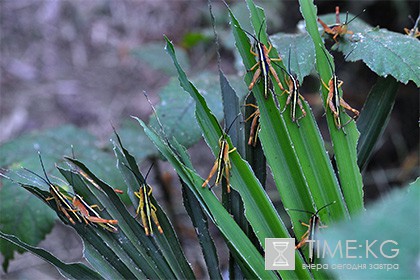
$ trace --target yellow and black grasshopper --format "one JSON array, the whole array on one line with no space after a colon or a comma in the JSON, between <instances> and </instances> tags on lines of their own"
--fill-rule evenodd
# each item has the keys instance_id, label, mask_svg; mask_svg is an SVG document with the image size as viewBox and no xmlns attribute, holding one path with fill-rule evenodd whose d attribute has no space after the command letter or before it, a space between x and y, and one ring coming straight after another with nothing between
<instances>
[{"instance_id":1,"label":"yellow and black grasshopper","mask_svg":"<svg viewBox=\"0 0 420 280\"><path fill-rule=\"evenodd\" d=\"M308 223L305 223L301 221L299 221L303 226L308 227L308 229L302 236L300 241L295 247L295 249L299 249L305 245L306 243L310 243L309 252L309 257L310 263L313 263L315 247L314 244L316 241L317 243L316 234L319 228L324 228L327 226L323 226L321 222L320 218L318 215L320 211L333 204L337 202L333 200L333 202L323 206L314 213L309 211L296 209L286 209L289 211L295 211L307 213L311 214L311 216Z\"/></svg>"},{"instance_id":2,"label":"yellow and black grasshopper","mask_svg":"<svg viewBox=\"0 0 420 280\"><path fill-rule=\"evenodd\" d=\"M149 184L147 184L146 180L153 166L153 164L149 169L144 179L137 174L127 165L123 164L126 168L130 170L137 180L140 185L138 192L134 192L135 196L139 199L139 204L136 211L136 216L140 215L145 232L147 236L153 235L152 220L157 227L160 234L163 234L163 229L162 229L156 214L157 209L153 203L151 202L152 188Z\"/></svg>"},{"instance_id":3,"label":"yellow and black grasshopper","mask_svg":"<svg viewBox=\"0 0 420 280\"><path fill-rule=\"evenodd\" d=\"M235 151L236 149L235 147L230 150L229 144L227 140L227 136L231 127L239 116L238 114L225 132L224 131L218 141L219 149L219 153L209 174L205 181L203 182L202 187L204 187L209 184L209 182L216 172L217 171L215 182L210 188L215 185L221 185L223 174L225 178L227 185L227 193L230 193L230 175L231 165L230 161L229 154Z\"/></svg>"},{"instance_id":4,"label":"yellow and black grasshopper","mask_svg":"<svg viewBox=\"0 0 420 280\"><path fill-rule=\"evenodd\" d=\"M304 97L299 93L300 85L296 75L292 73L290 68L291 52L289 47L288 70L284 69L284 68L278 65L287 75L286 79L288 82L288 89L283 90L288 94L284 109L279 112L283 114L289 104L291 109L290 112L292 122L296 123L299 128L299 120L306 116L306 112L303 107L302 101L305 101ZM302 113L301 116L297 117L297 107L298 105Z\"/></svg>"},{"instance_id":5,"label":"yellow and black grasshopper","mask_svg":"<svg viewBox=\"0 0 420 280\"><path fill-rule=\"evenodd\" d=\"M271 80L269 74L270 73L274 78L281 90L283 90L283 87L275 70L271 64L271 62L276 61L281 61L281 57L275 58L270 58L269 54L272 50L272 46L270 42L268 42L269 47L268 48L261 42L260 37L261 32L264 25L263 21L259 30L258 34L258 38L249 32L239 27L243 31L250 36L255 40L255 44L251 45L250 52L259 59L248 71L253 71L256 67L257 69L248 88L250 92L261 77L262 77L264 84L264 96L267 100L268 96L268 91L272 92L272 87Z\"/></svg>"},{"instance_id":6,"label":"yellow and black grasshopper","mask_svg":"<svg viewBox=\"0 0 420 280\"><path fill-rule=\"evenodd\" d=\"M334 118L335 125L338 129L342 129L345 134L344 127L346 125L359 116L359 111L353 108L340 96L339 89L342 85L343 81L339 80L330 61L326 51L322 48L332 72L332 76L327 85L322 79L321 81L324 87L328 90L328 94L326 104L326 108L330 108ZM341 113L340 106L354 113L354 116L345 123L343 124L341 120ZM346 57L347 57L352 53L350 52Z\"/></svg>"}]
</instances>

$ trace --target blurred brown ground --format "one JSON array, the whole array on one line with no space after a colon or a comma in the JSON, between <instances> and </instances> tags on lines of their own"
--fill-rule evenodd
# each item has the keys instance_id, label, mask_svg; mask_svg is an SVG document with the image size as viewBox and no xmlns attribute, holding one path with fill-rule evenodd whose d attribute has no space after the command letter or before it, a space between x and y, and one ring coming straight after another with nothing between
<instances>
[{"instance_id":1,"label":"blurred brown ground","mask_svg":"<svg viewBox=\"0 0 420 280\"><path fill-rule=\"evenodd\" d=\"M110 121L117 125L132 114L144 119L152 112L141 93L146 90L155 104L158 100L155 93L168 81L168 77L148 67L129 55L130 50L145 43L155 41L163 43L162 35L167 34L177 43L183 35L191 31L196 31L207 22L203 17L208 17L207 0L183 1L138 1L112 0L70 1L6 0L0 2L1 37L0 144L30 131L44 129L70 123L86 129L103 141L107 141L112 131ZM366 194L368 199L374 198L387 191L394 185L400 186L418 176L418 123L419 99L417 87L411 83L407 86L401 86L391 120L380 142L378 150L365 173ZM406 17L409 13L415 18L418 14L418 1L401 1L352 1L352 4L341 2L341 10L356 13L366 7L368 11L361 17L369 23L402 33L404 28L413 26ZM81 242L71 229L59 224L41 245L66 261L81 260ZM2 279L30 278L35 279L53 279L61 277L53 267L28 254L24 254L11 263L9 274L0 273ZM374 75L357 63L350 69L358 71L357 75L343 73L339 76L345 81L344 88L347 101L360 110L370 88L376 80ZM296 1L286 1L281 5L276 5L280 22L271 32L294 32L296 24L301 18ZM185 227L182 236L188 258L198 272L203 263L195 238ZM211 155L202 142L192 148L193 159L204 174L212 163ZM180 225L191 226L180 202L175 211ZM318 5L320 14L334 12L335 2L324 1ZM202 54L193 48L189 53L192 62ZM220 253L221 263L226 263L227 257L224 249ZM205 68L216 69L216 62ZM215 240L221 246L223 240ZM231 55L225 62L230 63Z\"/></svg>"}]
</instances>

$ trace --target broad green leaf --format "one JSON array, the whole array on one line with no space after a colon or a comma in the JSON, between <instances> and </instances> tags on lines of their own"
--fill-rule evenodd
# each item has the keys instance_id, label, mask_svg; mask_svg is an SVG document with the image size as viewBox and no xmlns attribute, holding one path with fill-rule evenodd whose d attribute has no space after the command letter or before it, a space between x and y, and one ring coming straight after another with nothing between
<instances>
[{"instance_id":1,"label":"broad green leaf","mask_svg":"<svg viewBox=\"0 0 420 280\"><path fill-rule=\"evenodd\" d=\"M138 47L131 50L131 55L138 59L142 62L145 63L153 69L161 71L165 73L170 76L176 75L176 70L164 59L165 53L162 43L158 42L159 43L153 43L143 44ZM183 49L177 49L180 53L180 63L187 69L189 68L189 64L188 57L186 53Z\"/></svg>"},{"instance_id":2,"label":"broad green leaf","mask_svg":"<svg viewBox=\"0 0 420 280\"><path fill-rule=\"evenodd\" d=\"M241 260L248 267L254 278L269 279L275 279L277 278L273 272L264 270L264 261L262 257L233 219L227 211L223 207L215 195L206 188L201 187L203 180L193 169L185 150L177 143L175 139L170 143L164 141L156 132L146 126L141 120L136 118L154 144L173 166L180 177L188 186L193 192L203 208L203 209L212 220L214 224L218 227L225 239L229 241L228 245L236 258Z\"/></svg>"},{"instance_id":3,"label":"broad green leaf","mask_svg":"<svg viewBox=\"0 0 420 280\"><path fill-rule=\"evenodd\" d=\"M19 182L31 183L45 190L49 187L38 178L19 168L24 167L44 176L36 150L40 150L50 180L62 186L64 183L54 178L60 174L54 168L54 163L62 162L61 154L65 153L71 155L71 145L75 146L75 153L92 165L92 169L113 185L122 185L122 180L118 172L113 171L113 158L111 154L104 152L95 146L96 139L87 132L72 126L68 125L61 127L28 134L6 143L0 146L0 166L5 169L4 174ZM52 229L55 217L52 212L31 195L6 179L0 177L0 183L4 185L0 189L0 210L2 214L0 218L0 227L4 233L16 235L20 240L31 245L37 245ZM4 257L3 268L7 268L8 263L17 247L9 243L7 245L0 241L1 252ZM19 209L19 215L16 215L16 209Z\"/></svg>"},{"instance_id":4,"label":"broad green leaf","mask_svg":"<svg viewBox=\"0 0 420 280\"><path fill-rule=\"evenodd\" d=\"M325 109L327 110L326 116L334 150L334 155L336 160L341 187L350 215L354 215L363 210L363 186L361 174L357 162L356 146L359 135L355 124L352 120L345 128L346 135L343 130L338 130L335 125L331 111L326 104L328 90L322 86L322 97ZM300 0L301 11L306 23L307 30L314 42L316 54L316 68L320 75L322 81L327 84L332 77L329 61L333 66L333 61L330 55L326 56L324 52L325 50L322 40L318 31L317 23L316 8L311 0ZM342 122L346 123L349 118L342 108L341 114Z\"/></svg>"},{"instance_id":5,"label":"broad green leaf","mask_svg":"<svg viewBox=\"0 0 420 280\"><path fill-rule=\"evenodd\" d=\"M384 77L391 75L397 80L405 84L411 80L418 86L420 86L420 54L419 56L420 42L418 39L399 33L393 32L388 30L370 26L360 19L356 19L349 24L348 29L354 32L354 35L347 35L336 44L337 49L341 51L347 56L351 51L353 53L346 60L353 61L362 60L368 67L378 75ZM328 24L335 22L335 13L319 17ZM344 22L345 14L339 14ZM349 20L354 16L349 14Z\"/></svg>"},{"instance_id":6,"label":"broad green leaf","mask_svg":"<svg viewBox=\"0 0 420 280\"><path fill-rule=\"evenodd\" d=\"M54 221L55 217L54 212L49 209L40 201L36 199L29 193L9 180L2 179L3 182L0 188L0 227L2 232L7 233L12 233L27 244L36 245L45 238L45 237L52 229L54 225ZM0 251L4 258L3 265L4 271L7 271L9 261L13 259L15 251L23 254L24 250L22 247L18 247L13 243L6 242L4 239L0 239Z\"/></svg>"},{"instance_id":7,"label":"broad green leaf","mask_svg":"<svg viewBox=\"0 0 420 280\"><path fill-rule=\"evenodd\" d=\"M178 85L177 78L172 78L168 85L164 87L160 93L161 102L156 107L157 114L169 139L174 137L183 145L189 147L196 143L201 137L201 131L195 119L190 118L194 115L194 100L181 88ZM213 85L218 84L218 75L207 73L194 78L193 80L200 90L211 108L220 121L223 117L223 110L221 94L219 89ZM238 77L232 76L230 79L234 87L239 89L240 94L239 98L243 98L246 93L245 88ZM150 118L150 125L156 129L161 129L157 123L155 115Z\"/></svg>"},{"instance_id":8,"label":"broad green leaf","mask_svg":"<svg viewBox=\"0 0 420 280\"><path fill-rule=\"evenodd\" d=\"M1 240L6 240L18 246L24 250L28 251L50 263L56 267L63 276L69 279L105 279L96 272L87 267L81 263L74 263L68 264L64 263L58 259L50 253L40 248L35 247L23 242L15 236L6 234L4 232L0 231Z\"/></svg>"},{"instance_id":9,"label":"broad green leaf","mask_svg":"<svg viewBox=\"0 0 420 280\"><path fill-rule=\"evenodd\" d=\"M358 129L360 130L361 136L358 142L358 164L361 170L363 170L367 163L370 156L373 152L375 144L381 136L389 120L397 92L398 86L398 82L392 77L384 78L380 77L377 82L371 90L365 103L357 123Z\"/></svg>"},{"instance_id":10,"label":"broad green leaf","mask_svg":"<svg viewBox=\"0 0 420 280\"><path fill-rule=\"evenodd\" d=\"M189 32L185 34L182 39L181 44L186 50L190 49L200 43L205 43L211 41L211 37L207 36L204 32Z\"/></svg>"},{"instance_id":11,"label":"broad green leaf","mask_svg":"<svg viewBox=\"0 0 420 280\"><path fill-rule=\"evenodd\" d=\"M309 75L314 68L315 62L315 51L312 39L311 38L308 33L289 34L283 33L277 33L271 36L270 35L270 40L279 53L283 61L284 66L286 66L287 71L291 72L296 74L299 81L302 82L305 77ZM290 70L289 67L289 60L290 62ZM289 55L289 49L290 51L290 58Z\"/></svg>"},{"instance_id":12,"label":"broad green leaf","mask_svg":"<svg viewBox=\"0 0 420 280\"><path fill-rule=\"evenodd\" d=\"M343 44L340 46L344 54L347 55L352 51L347 60L352 61L356 61L362 59L367 66L378 75L384 77L391 75L397 80L405 84L412 80L418 86L420 86L420 54L419 56L420 42L418 39L398 33L392 32L385 29L377 29L375 28L367 32L354 35L351 44Z\"/></svg>"},{"instance_id":13,"label":"broad green leaf","mask_svg":"<svg viewBox=\"0 0 420 280\"><path fill-rule=\"evenodd\" d=\"M338 269L332 270L337 278L342 279L417 279L420 272L418 264L420 247L418 236L418 231L420 227L420 206L419 202L420 194L420 180L418 180L407 188L395 190L373 204L367 207L366 212L345 223L341 223L333 226L320 235L322 242L326 242L332 250L341 241L343 254L348 247L348 258L340 258L339 253L334 256L328 255L325 261L330 266L344 264L349 265L350 269ZM366 265L366 269L351 269L352 266Z\"/></svg>"}]
</instances>

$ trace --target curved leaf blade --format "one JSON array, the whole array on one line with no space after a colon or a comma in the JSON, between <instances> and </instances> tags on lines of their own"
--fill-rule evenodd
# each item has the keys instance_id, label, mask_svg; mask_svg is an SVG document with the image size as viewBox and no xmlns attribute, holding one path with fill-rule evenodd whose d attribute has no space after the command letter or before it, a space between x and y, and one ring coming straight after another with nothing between
<instances>
[{"instance_id":1,"label":"curved leaf blade","mask_svg":"<svg viewBox=\"0 0 420 280\"><path fill-rule=\"evenodd\" d=\"M49 252L40 248L35 247L21 241L20 239L13 235L6 234L0 231L0 237L5 240L14 244L27 251L28 251L50 263L56 267L64 277L71 279L104 279L96 272L81 263L74 263L68 264L64 263L58 259Z\"/></svg>"},{"instance_id":2,"label":"curved leaf blade","mask_svg":"<svg viewBox=\"0 0 420 280\"><path fill-rule=\"evenodd\" d=\"M358 144L358 165L362 171L367 163L376 143L383 133L388 122L395 100L398 88L398 82L392 77L382 78L381 76L371 90L360 114L357 124L359 130L361 134Z\"/></svg>"}]
</instances>

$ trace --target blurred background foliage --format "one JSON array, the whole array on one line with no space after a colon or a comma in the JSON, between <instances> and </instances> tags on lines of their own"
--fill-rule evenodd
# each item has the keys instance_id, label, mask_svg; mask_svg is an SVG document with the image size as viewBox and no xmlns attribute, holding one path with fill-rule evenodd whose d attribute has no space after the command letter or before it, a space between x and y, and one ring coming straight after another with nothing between
<instances>
[{"instance_id":1,"label":"blurred background foliage","mask_svg":"<svg viewBox=\"0 0 420 280\"><path fill-rule=\"evenodd\" d=\"M113 165L110 138L112 134L112 124L117 127L130 152L143 159L153 154L145 139L138 135L139 129L129 118L131 114L147 120L152 110L141 92L146 91L154 104L163 112L168 104L159 103L160 97L181 94L180 89L172 89L175 71L164 49L163 33L169 35L178 48L177 53L181 64L196 80L201 78L193 73L217 73L217 61L207 2L203 0L187 1L64 1L7 0L0 2L0 67L1 71L0 114L0 167L10 168L9 164L18 158L26 157L22 164L36 161L35 148L59 158L70 153L70 144L74 145L80 159L91 159L98 173L106 175L108 168ZM405 185L420 174L418 166L419 160L418 122L419 98L417 86L411 82L400 87L389 124L364 172L365 198L366 202L388 193L391 188ZM380 1L370 0L341 2L327 1L315 1L319 14L333 13L338 2L341 12L349 11L354 14L366 9L361 18L369 24L402 33L405 26L411 28L413 24L407 15L416 18L419 13L418 1ZM196 272L203 268L203 258L194 250L197 243L193 229L181 204L181 193L177 182L173 180L173 189L168 192L155 188L156 199L168 209L183 244L195 244L184 249ZM340 68L338 75L344 82L343 88L348 102L360 110L369 91L376 81L376 75L359 61ZM297 1L279 1L271 0L258 3L266 9L269 34L297 32L297 23L302 20ZM221 45L222 68L227 75L243 75L243 68L237 64L226 8L216 0L213 7ZM76 237L71 249L63 247L63 238L75 233L58 224L46 246L52 250L59 248L66 261L80 258L80 242ZM308 76L301 90L310 104L324 136L326 127L319 95L315 90L318 86L317 78ZM205 175L214 158L205 144L201 141L190 149L199 173ZM247 18L249 14L243 2L229 1L235 14ZM161 163L154 180L159 182L159 173L173 172L165 163ZM221 107L217 109L219 97L215 98L212 109L221 113ZM118 185L120 179L110 178L108 182ZM205 88L205 82L195 82L197 86ZM54 157L46 164L53 168ZM343 56L336 55L337 66ZM198 140L187 138L191 145ZM14 272L19 274L18 260ZM68 124L74 126L67 130L63 126ZM97 155L101 160L92 159L92 154ZM14 278L12 261L10 277ZM223 250L219 256L224 264ZM49 132L40 132L50 128Z\"/></svg>"}]
</instances>

